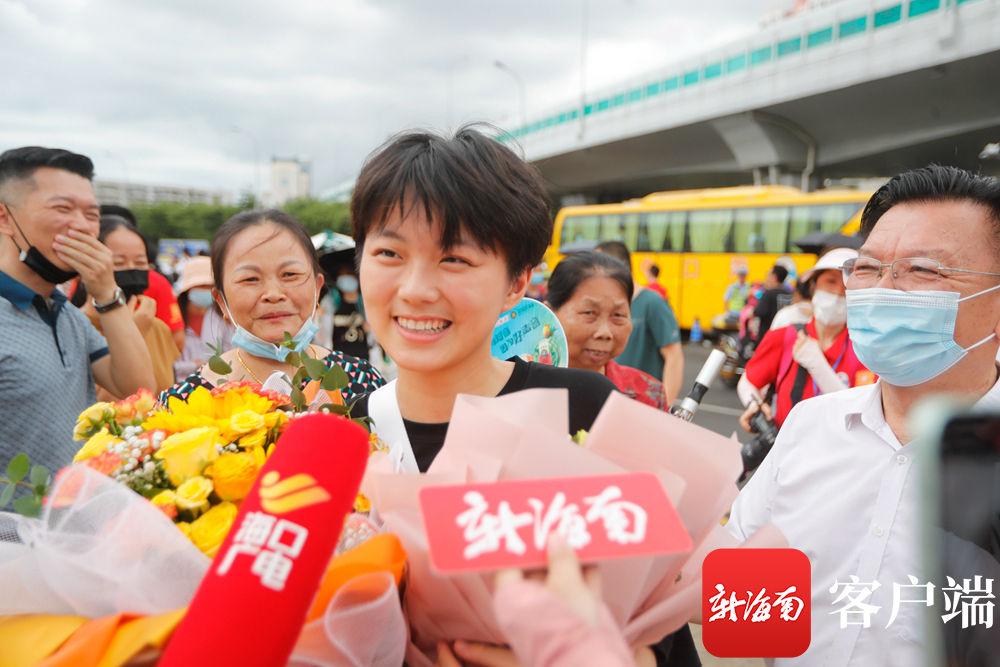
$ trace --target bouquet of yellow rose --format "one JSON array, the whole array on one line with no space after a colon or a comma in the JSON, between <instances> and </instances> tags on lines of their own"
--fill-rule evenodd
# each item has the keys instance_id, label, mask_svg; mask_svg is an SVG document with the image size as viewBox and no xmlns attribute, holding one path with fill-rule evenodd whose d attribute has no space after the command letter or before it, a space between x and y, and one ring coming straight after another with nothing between
<instances>
[{"instance_id":1,"label":"bouquet of yellow rose","mask_svg":"<svg viewBox=\"0 0 1000 667\"><path fill-rule=\"evenodd\" d=\"M144 390L119 402L94 404L81 414L74 430L75 438L86 441L73 459L110 477L150 500L207 556L213 557L235 519L239 503L251 489L276 440L292 415L289 397L246 383L229 382L211 390L196 387L186 402L171 396L166 407L157 407L150 392Z\"/></svg>"}]
</instances>

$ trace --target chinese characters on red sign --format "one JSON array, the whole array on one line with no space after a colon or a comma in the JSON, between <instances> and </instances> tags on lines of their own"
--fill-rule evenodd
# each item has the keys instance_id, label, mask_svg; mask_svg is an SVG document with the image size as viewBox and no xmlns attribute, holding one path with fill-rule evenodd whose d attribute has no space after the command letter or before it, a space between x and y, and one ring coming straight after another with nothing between
<instances>
[{"instance_id":1,"label":"chinese characters on red sign","mask_svg":"<svg viewBox=\"0 0 1000 667\"><path fill-rule=\"evenodd\" d=\"M497 483L426 487L420 491L420 500L433 566L442 573L545 565L547 537L554 532L562 536L583 561L687 551L691 548L691 541L658 479L650 473L630 473L618 475L504 481Z\"/></svg>"}]
</instances>

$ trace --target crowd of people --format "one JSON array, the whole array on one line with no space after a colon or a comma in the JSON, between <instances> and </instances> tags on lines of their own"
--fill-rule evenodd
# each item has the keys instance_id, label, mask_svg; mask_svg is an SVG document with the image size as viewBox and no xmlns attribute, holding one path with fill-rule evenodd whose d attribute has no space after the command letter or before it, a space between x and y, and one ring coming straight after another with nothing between
<instances>
[{"instance_id":1,"label":"crowd of people","mask_svg":"<svg viewBox=\"0 0 1000 667\"><path fill-rule=\"evenodd\" d=\"M569 396L568 436L590 428L605 399L615 391L664 411L678 396L683 370L680 330L653 266L643 266L645 286L635 282L628 247L612 241L560 261L544 285L536 268L552 235L551 203L538 173L507 148L470 127L449 138L421 131L400 135L372 154L359 174L350 207L357 266L327 277L301 224L281 210L243 211L224 223L211 241L210 255L189 257L172 286L152 268L146 242L126 210L103 210L93 193L91 160L66 150L26 147L0 154L0 360L0 399L6 407L0 426L0 462L23 450L53 471L71 462L76 448L71 435L78 414L100 397L121 398L143 388L183 401L194 389L236 380L262 385L275 373L295 374L287 356L293 351L345 370L350 380L340 396L356 417L370 417L399 474L425 473L443 445L457 394L496 396L535 387L565 388ZM1000 184L947 166L899 174L876 192L863 212L861 251L834 247L801 275L793 291L786 289L787 268L776 264L768 273L748 327L757 347L738 390L750 406L741 421L760 411L781 426L773 448L734 504L727 529L741 540L771 522L812 561L813 635L804 664L917 665L922 643L917 610L904 610L897 630L838 631L825 596L831 583L856 575L884 586L872 599L880 601L915 567L918 511L914 465L920 456L905 418L919 399L940 392L1000 408L996 359L1000 329ZM594 664L700 665L687 625L652 646L626 647L565 547L553 546L549 583L519 581L498 587L496 616L509 619L509 647L475 644L458 637L438 649L439 664L511 665ZM530 291L548 303L567 334L569 369L490 355L496 320ZM726 292L726 319L735 322L752 299L746 271L737 270L738 281ZM397 376L388 382L368 363L369 334L396 365ZM332 315L333 330L318 339L321 307ZM545 633L556 617L582 632ZM44 419L31 409L42 398ZM207 363L216 355L228 370Z\"/></svg>"}]
</instances>

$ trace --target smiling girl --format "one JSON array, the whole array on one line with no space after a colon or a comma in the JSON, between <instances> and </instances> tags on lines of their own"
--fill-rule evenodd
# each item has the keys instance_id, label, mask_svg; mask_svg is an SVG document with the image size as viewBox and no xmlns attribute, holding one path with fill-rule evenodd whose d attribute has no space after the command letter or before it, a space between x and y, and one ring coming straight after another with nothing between
<instances>
[{"instance_id":1,"label":"smiling girl","mask_svg":"<svg viewBox=\"0 0 1000 667\"><path fill-rule=\"evenodd\" d=\"M351 203L352 231L358 248L360 285L367 316L377 339L398 366L398 379L354 403L352 416L370 415L374 429L386 445L398 473L426 472L443 445L457 393L485 396L496 396L536 387L566 388L569 395L569 434L590 428L605 399L616 387L602 374L579 368L557 368L516 358L498 359L491 357L491 338L498 317L523 298L532 268L538 264L553 234L550 201L538 172L502 144L470 128L462 128L451 139L425 132L406 133L390 141L369 158L357 180ZM660 664L698 664L690 633L685 626L653 648ZM510 665L511 654L504 648L459 641L454 650L471 665Z\"/></svg>"}]
</instances>

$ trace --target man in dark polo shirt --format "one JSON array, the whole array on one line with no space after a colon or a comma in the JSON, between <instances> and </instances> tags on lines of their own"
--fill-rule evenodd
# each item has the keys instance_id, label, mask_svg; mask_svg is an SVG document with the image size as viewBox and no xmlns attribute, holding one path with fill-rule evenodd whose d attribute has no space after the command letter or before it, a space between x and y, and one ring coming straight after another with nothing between
<instances>
[{"instance_id":1,"label":"man in dark polo shirt","mask_svg":"<svg viewBox=\"0 0 1000 667\"><path fill-rule=\"evenodd\" d=\"M72 432L78 414L96 400L94 379L117 397L124 397L143 387L155 386L149 354L114 278L111 251L97 240L100 212L92 189L93 165L89 158L60 149L24 147L0 153L0 405L0 466L22 451L28 454L33 464L43 464L52 472L70 463L80 443L73 443ZM105 335L97 333L84 314L70 304L55 287L78 275L92 297Z\"/></svg>"}]
</instances>

